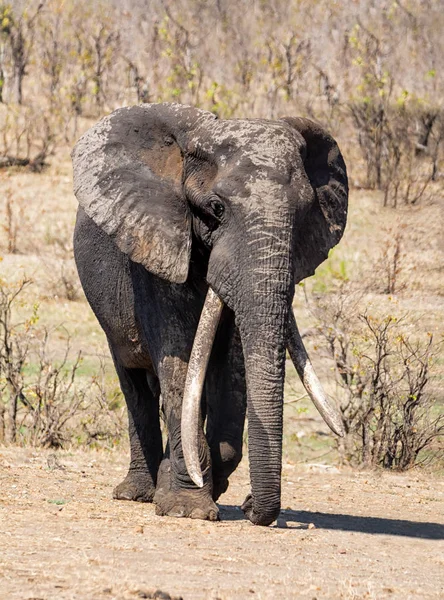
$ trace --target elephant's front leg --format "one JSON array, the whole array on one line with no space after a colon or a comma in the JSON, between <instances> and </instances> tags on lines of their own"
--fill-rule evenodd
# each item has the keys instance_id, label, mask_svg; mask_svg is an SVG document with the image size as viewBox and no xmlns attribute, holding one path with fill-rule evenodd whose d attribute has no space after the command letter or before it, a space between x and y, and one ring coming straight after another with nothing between
<instances>
[{"instance_id":1,"label":"elephant's front leg","mask_svg":"<svg viewBox=\"0 0 444 600\"><path fill-rule=\"evenodd\" d=\"M149 375L147 369L129 369L124 367L114 358L115 366L125 398L128 410L129 432L131 459L129 470L127 476L113 491L113 498L123 500L131 500L143 502L152 502L155 490L157 474L163 451L159 419L159 401L158 394L153 391L148 383Z\"/></svg>"},{"instance_id":2,"label":"elephant's front leg","mask_svg":"<svg viewBox=\"0 0 444 600\"><path fill-rule=\"evenodd\" d=\"M228 489L228 478L237 467L242 457L243 434L247 401L243 352L239 333L234 323L234 315L229 309L225 308L222 317L220 326L217 333L206 377L207 421L206 431L211 454L213 478L213 497L215 501Z\"/></svg>"},{"instance_id":3,"label":"elephant's front leg","mask_svg":"<svg viewBox=\"0 0 444 600\"><path fill-rule=\"evenodd\" d=\"M218 520L218 509L212 498L212 477L210 453L204 434L199 441L199 451L204 483L203 487L199 488L193 483L188 474L183 455L181 440L181 417L183 393L188 363L178 357L170 356L164 356L160 363L158 372L161 387L163 411L166 421L168 433L168 447L158 473L156 492L154 498L156 506L156 514L180 517L187 517L211 520Z\"/></svg>"}]
</instances>

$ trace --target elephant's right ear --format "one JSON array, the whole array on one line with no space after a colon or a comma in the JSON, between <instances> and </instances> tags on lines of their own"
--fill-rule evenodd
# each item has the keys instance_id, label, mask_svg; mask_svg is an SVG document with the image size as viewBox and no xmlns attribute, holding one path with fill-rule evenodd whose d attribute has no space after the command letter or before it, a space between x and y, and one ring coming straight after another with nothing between
<instances>
[{"instance_id":1,"label":"elephant's right ear","mask_svg":"<svg viewBox=\"0 0 444 600\"><path fill-rule=\"evenodd\" d=\"M299 233L295 250L296 255L295 284L306 277L314 274L315 270L328 256L330 250L338 243L342 236L346 225L348 200L348 183L346 166L337 144L333 137L318 124L308 119L286 117L282 119L299 132L305 140L306 146L304 161L305 170L314 192L315 199Z\"/></svg>"},{"instance_id":2,"label":"elephant's right ear","mask_svg":"<svg viewBox=\"0 0 444 600\"><path fill-rule=\"evenodd\" d=\"M134 261L142 264L151 272L174 283L183 283L187 280L191 249L191 219L189 210L182 191L183 156L174 134L174 115L171 108L166 105L145 105L120 109L103 119L80 138L72 152L75 195L88 216L112 238L118 247Z\"/></svg>"}]
</instances>

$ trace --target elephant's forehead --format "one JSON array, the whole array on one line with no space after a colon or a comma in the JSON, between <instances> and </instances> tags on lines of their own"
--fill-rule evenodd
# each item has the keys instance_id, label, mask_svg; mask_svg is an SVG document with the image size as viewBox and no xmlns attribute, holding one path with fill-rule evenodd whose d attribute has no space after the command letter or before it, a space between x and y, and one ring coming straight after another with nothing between
<instances>
[{"instance_id":1,"label":"elephant's forehead","mask_svg":"<svg viewBox=\"0 0 444 600\"><path fill-rule=\"evenodd\" d=\"M193 140L197 145L201 145L202 149L214 156L217 162L222 165L233 157L240 159L247 157L254 166L286 171L303 144L303 139L283 122L275 122L264 120L237 120L217 121L211 124L211 135L206 139L199 136Z\"/></svg>"}]
</instances>

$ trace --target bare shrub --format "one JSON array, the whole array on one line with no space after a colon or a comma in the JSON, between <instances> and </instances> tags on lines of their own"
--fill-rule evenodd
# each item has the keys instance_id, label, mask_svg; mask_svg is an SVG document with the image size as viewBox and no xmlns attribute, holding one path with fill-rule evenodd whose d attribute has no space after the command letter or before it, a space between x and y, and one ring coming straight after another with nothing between
<instances>
[{"instance_id":1,"label":"bare shrub","mask_svg":"<svg viewBox=\"0 0 444 600\"><path fill-rule=\"evenodd\" d=\"M59 115L55 112L45 112L38 106L10 105L2 107L0 111L0 129L1 133L0 148L0 168L15 166L25 166L34 171L41 171L47 159L55 150L57 138L56 132L59 127Z\"/></svg>"},{"instance_id":2,"label":"bare shrub","mask_svg":"<svg viewBox=\"0 0 444 600\"><path fill-rule=\"evenodd\" d=\"M68 337L62 358L57 361L50 355L48 345L50 335L48 331L43 331L43 338L38 345L36 361L36 374L31 382L24 373L25 383L21 400L23 407L20 416L18 427L22 441L31 445L57 448L62 447L66 440L66 426L78 413L84 404L86 391L77 387L77 373L82 361L81 352L74 356L72 364L70 360L70 341Z\"/></svg>"},{"instance_id":3,"label":"bare shrub","mask_svg":"<svg viewBox=\"0 0 444 600\"><path fill-rule=\"evenodd\" d=\"M368 276L369 284L368 288L380 293L393 295L400 292L405 289L406 283L402 279L402 275L405 257L405 252L403 251L404 233L399 226L398 227L384 228L386 234L385 238L382 242L380 252L374 263L371 271Z\"/></svg>"},{"instance_id":4,"label":"bare shrub","mask_svg":"<svg viewBox=\"0 0 444 600\"><path fill-rule=\"evenodd\" d=\"M18 239L20 229L25 219L23 200L21 197L14 196L12 191L9 189L5 191L4 214L4 221L2 225L6 238L6 249L9 254L15 254L19 252Z\"/></svg>"},{"instance_id":5,"label":"bare shrub","mask_svg":"<svg viewBox=\"0 0 444 600\"><path fill-rule=\"evenodd\" d=\"M94 101L96 114L102 114L107 99L112 78L111 73L116 61L116 56L120 56L120 36L115 11L109 9L108 5L98 2L94 8L87 2L74 7L72 16L75 27L75 44L71 44L70 53L79 63L74 67L82 66L81 72L76 67L72 84L71 93L72 107L78 116L82 114L88 94ZM117 77L121 76L116 72Z\"/></svg>"},{"instance_id":6,"label":"bare shrub","mask_svg":"<svg viewBox=\"0 0 444 600\"><path fill-rule=\"evenodd\" d=\"M69 335L66 339L64 353L61 359L55 360L49 349L50 334L45 331L39 345L36 374L25 390L26 401L21 412L20 431L20 441L29 445L59 448L73 442L94 446L101 444L112 446L122 438L125 418L120 391L115 386L111 389L107 380L106 365L102 360L96 373L86 382L80 380L79 373L83 360L81 353L72 354Z\"/></svg>"},{"instance_id":7,"label":"bare shrub","mask_svg":"<svg viewBox=\"0 0 444 600\"><path fill-rule=\"evenodd\" d=\"M104 443L108 446L113 446L121 440L126 433L127 423L126 409L122 400L122 395L117 380L109 381L105 362L102 357L100 361L100 367L92 377L90 383L90 395L94 400L87 403L79 423L77 441L90 446L96 446Z\"/></svg>"},{"instance_id":8,"label":"bare shrub","mask_svg":"<svg viewBox=\"0 0 444 600\"><path fill-rule=\"evenodd\" d=\"M48 270L48 289L52 297L59 299L65 299L69 301L77 301L81 296L81 288L73 257L59 260L53 262L54 267Z\"/></svg>"},{"instance_id":9,"label":"bare shrub","mask_svg":"<svg viewBox=\"0 0 444 600\"><path fill-rule=\"evenodd\" d=\"M24 367L30 351L30 340L29 331L33 324L34 317L32 316L22 323L14 324L12 320L12 311L13 307L26 287L30 286L30 281L25 279L14 286L7 286L4 282L0 282L0 338L3 342L0 346L0 392L1 396L0 409L2 416L1 421L3 429L0 433L0 439L9 442L15 442L17 437L17 423L19 402L25 399L23 391L25 387L24 372Z\"/></svg>"},{"instance_id":10,"label":"bare shrub","mask_svg":"<svg viewBox=\"0 0 444 600\"><path fill-rule=\"evenodd\" d=\"M0 31L4 42L10 54L12 65L12 77L15 95L15 100L18 104L22 104L23 100L23 82L25 77L28 73L28 66L31 60L33 46L36 33L36 21L40 12L44 6L44 2L39 2L36 8L27 6L22 10L14 10L14 3L2 3L0 6Z\"/></svg>"},{"instance_id":11,"label":"bare shrub","mask_svg":"<svg viewBox=\"0 0 444 600\"><path fill-rule=\"evenodd\" d=\"M383 256L383 266L385 270L386 278L386 284L384 290L385 294L395 294L398 290L399 287L398 282L399 276L401 269L400 265L401 255L402 257L401 250L402 235L400 232L396 232L387 244Z\"/></svg>"},{"instance_id":12,"label":"bare shrub","mask_svg":"<svg viewBox=\"0 0 444 600\"><path fill-rule=\"evenodd\" d=\"M434 95L436 72L434 68L422 74L424 78L412 85L404 74L405 81L401 83L399 70L403 61L399 57L396 63L399 43L392 35L394 22L399 21L408 36L412 34L412 22L405 21L406 15L403 11L386 12L381 10L381 15L372 17L367 13L365 20L358 15L354 26L347 39L347 59L351 74L346 73L351 89L345 104L349 113L366 166L366 187L384 191L384 206L397 207L400 203L415 204L425 197L436 174L442 138L440 128L441 101ZM423 37L423 31L407 42L415 47L423 43L425 64L434 64L434 51ZM419 11L412 19L418 27L417 18L423 19L425 15Z\"/></svg>"},{"instance_id":13,"label":"bare shrub","mask_svg":"<svg viewBox=\"0 0 444 600\"><path fill-rule=\"evenodd\" d=\"M425 198L436 175L438 159L442 138L438 120L436 126L436 132L431 139L437 140L423 153L418 155L416 125L422 118L421 107L413 101L408 102L406 97L398 98L396 102L392 99L392 84L386 89L385 79L383 83L375 81L370 95L360 100L355 100L349 104L352 120L357 132L358 141L365 160L367 169L366 180L366 187L383 190L383 205L396 208L399 204L414 205Z\"/></svg>"},{"instance_id":14,"label":"bare shrub","mask_svg":"<svg viewBox=\"0 0 444 600\"><path fill-rule=\"evenodd\" d=\"M81 295L81 288L73 256L73 242L71 229L65 225L60 223L56 223L54 228L48 228L45 234L45 243L50 246L54 259L48 259L47 262L52 268L47 269L47 286L50 293L53 297L66 299L70 301L76 301Z\"/></svg>"},{"instance_id":15,"label":"bare shrub","mask_svg":"<svg viewBox=\"0 0 444 600\"><path fill-rule=\"evenodd\" d=\"M429 464L437 460L442 453L437 442L444 436L444 415L438 404L431 385L432 370L441 344L434 344L431 333L419 341L412 335L412 324L409 314L400 318L390 315L380 318L360 310L361 298L350 290L349 284L341 284L337 294L321 299L307 296L309 304L318 321L319 335L324 339L326 351L333 362L340 399L340 409L346 434L345 439L340 441L339 448L343 460L356 465L406 470L416 465Z\"/></svg>"},{"instance_id":16,"label":"bare shrub","mask_svg":"<svg viewBox=\"0 0 444 600\"><path fill-rule=\"evenodd\" d=\"M389 107L386 112L386 118L384 134L385 138L385 165L384 180L382 186L384 193L384 206L392 205L395 209L401 203L408 205L414 205L427 197L429 191L436 172L436 166L441 138L431 134L431 129L426 140L421 140L428 145L422 147L426 150L421 154L418 153L417 129L419 124L424 122L428 113L428 108L424 109L417 100L400 97L395 104ZM437 113L430 126L439 131L439 121ZM435 145L431 140L436 140Z\"/></svg>"},{"instance_id":17,"label":"bare shrub","mask_svg":"<svg viewBox=\"0 0 444 600\"><path fill-rule=\"evenodd\" d=\"M73 246L72 225L58 221L46 224L45 239L44 237L45 245L52 246L51 251L53 253L59 258L65 260L73 257Z\"/></svg>"},{"instance_id":18,"label":"bare shrub","mask_svg":"<svg viewBox=\"0 0 444 600\"><path fill-rule=\"evenodd\" d=\"M28 280L23 280L15 284L8 285L0 280L0 337L2 341L0 348L0 441L58 448L74 442L93 444L104 443L108 445L118 443L124 432L124 411L117 385L111 387L111 400L107 400L110 387L103 361L95 374L89 378L81 377L79 372L83 362L81 354L72 352L69 334L65 336L65 343L61 358L56 359L50 350L51 332L38 327L38 306L34 305L30 315L22 321L15 321L14 313L22 303L22 293L32 283Z\"/></svg>"},{"instance_id":19,"label":"bare shrub","mask_svg":"<svg viewBox=\"0 0 444 600\"><path fill-rule=\"evenodd\" d=\"M60 265L59 290L58 295L70 301L78 300L80 296L80 284L76 268L73 260L64 260Z\"/></svg>"}]
</instances>

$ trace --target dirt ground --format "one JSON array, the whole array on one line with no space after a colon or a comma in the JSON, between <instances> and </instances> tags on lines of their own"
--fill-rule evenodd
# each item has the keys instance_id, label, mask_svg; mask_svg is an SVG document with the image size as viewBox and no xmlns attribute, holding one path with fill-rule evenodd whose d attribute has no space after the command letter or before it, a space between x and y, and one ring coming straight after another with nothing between
<instances>
[{"instance_id":1,"label":"dirt ground","mask_svg":"<svg viewBox=\"0 0 444 600\"><path fill-rule=\"evenodd\" d=\"M58 453L15 448L0 448L0 599L14 600L172 598L217 600L301 598L314 599L436 599L444 597L444 479L415 473L404 475L343 471L319 465L284 465L282 512L277 524L267 528L255 527L245 520L239 506L248 491L248 470L245 462L233 477L229 490L221 499L221 522L217 523L157 517L153 506L112 500L112 488L124 476L127 458L124 451L64 451Z\"/></svg>"}]
</instances>

